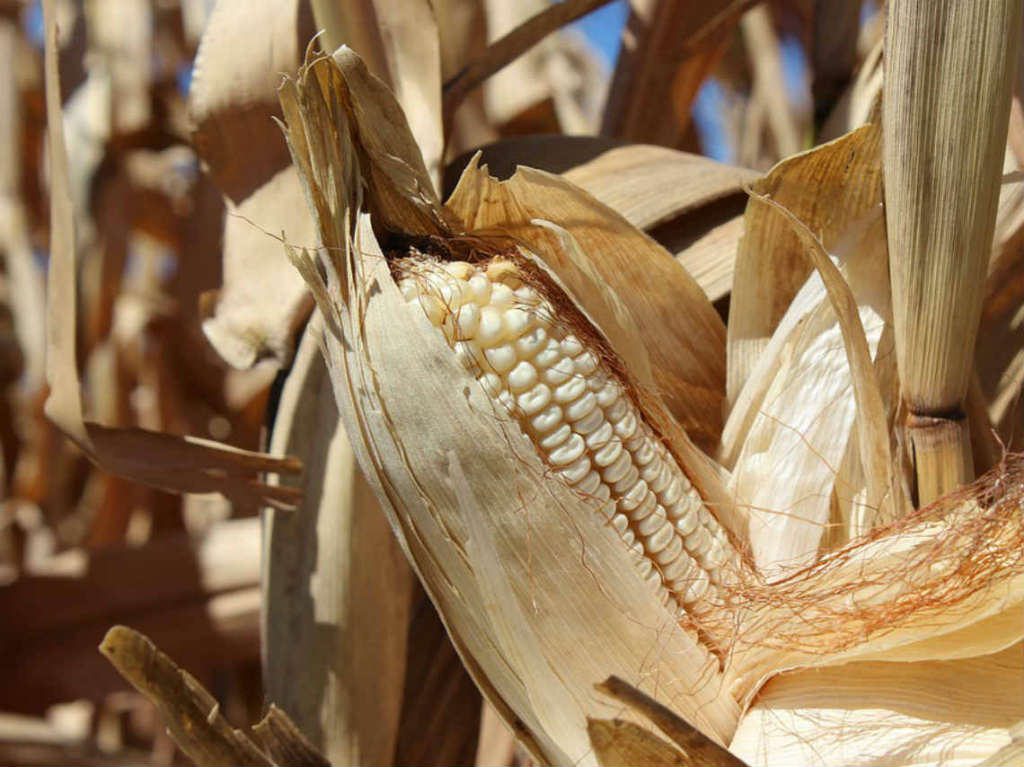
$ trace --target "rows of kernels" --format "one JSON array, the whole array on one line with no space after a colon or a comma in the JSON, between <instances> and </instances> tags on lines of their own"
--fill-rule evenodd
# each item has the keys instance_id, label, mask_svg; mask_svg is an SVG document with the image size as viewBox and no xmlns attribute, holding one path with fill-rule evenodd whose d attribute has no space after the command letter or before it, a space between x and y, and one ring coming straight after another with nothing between
<instances>
[{"instance_id":1,"label":"rows of kernels","mask_svg":"<svg viewBox=\"0 0 1024 767\"><path fill-rule=\"evenodd\" d=\"M642 574L663 584L684 607L700 599L716 585L731 550L728 539L678 465L644 420L617 378L569 331L550 321L552 312L536 291L520 282L511 263L497 261L485 268L459 262L441 265L413 261L399 284L407 301L419 303L431 323L441 328L464 366L475 373L483 388L515 417L554 470L578 492L602 501L612 499L609 522L636 556Z\"/></svg>"}]
</instances>

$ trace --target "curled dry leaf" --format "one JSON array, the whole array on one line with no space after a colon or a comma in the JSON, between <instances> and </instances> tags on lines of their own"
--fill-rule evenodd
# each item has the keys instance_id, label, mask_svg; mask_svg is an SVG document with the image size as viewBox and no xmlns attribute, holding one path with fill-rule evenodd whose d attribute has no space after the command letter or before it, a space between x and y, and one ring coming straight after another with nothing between
<instances>
[{"instance_id":1,"label":"curled dry leaf","mask_svg":"<svg viewBox=\"0 0 1024 767\"><path fill-rule=\"evenodd\" d=\"M257 477L266 470L293 473L300 469L296 462L241 450L205 440L130 428L111 428L85 420L82 410L81 389L76 352L76 317L77 295L75 260L75 224L68 187L68 172L59 97L54 2L44 3L46 42L45 60L48 134L51 165L51 254L47 305L48 335L47 380L51 388L45 410L50 419L98 465L117 475L163 489L179 492L218 492L245 503L262 502L287 506L296 500L295 491L267 486Z\"/></svg>"},{"instance_id":2,"label":"curled dry leaf","mask_svg":"<svg viewBox=\"0 0 1024 767\"><path fill-rule=\"evenodd\" d=\"M275 91L282 73L295 71L314 29L307 2L301 0L218 3L209 19L200 42L189 98L189 114L195 126L192 142L225 198L227 208L223 239L223 284L219 290L203 297L203 332L222 358L236 368L244 369L267 357L285 365L291 358L296 330L308 315L311 305L305 285L280 255L278 236L286 229L297 242L315 245L316 233L303 201L295 169L290 165L288 151L272 118L281 114ZM214 258L212 252L197 257Z\"/></svg>"},{"instance_id":3,"label":"curled dry leaf","mask_svg":"<svg viewBox=\"0 0 1024 767\"><path fill-rule=\"evenodd\" d=\"M825 665L912 647L946 635L950 654L1019 641L1023 628L992 621L1024 600L1022 461L1015 457L976 487L883 525L772 583L743 557L749 533L724 490L721 470L696 449L670 411L672 384L657 380L650 334L660 338L665 362L685 382L711 367L689 339L674 339L680 324L637 321L658 315L658 287L641 297L618 272L634 268L631 278L649 286L653 273L677 285L672 300L685 302L699 324L712 313L701 290L673 274L667 253L565 179L525 168L503 184L472 163L445 207L433 195L422 160L392 97L345 48L310 63L281 89L289 142L325 247L315 254L288 248L324 314L327 367L352 446L403 547L481 690L536 758L554 763L591 758L585 721L615 714L591 687L610 672L653 693L720 746L732 738L741 713L766 679L786 668ZM763 196L753 202L780 215L775 237L792 237L820 275L851 367L853 397L868 424L856 432L870 499L889 490L881 396L856 297L820 241L782 204ZM699 339L715 347L715 327L706 323Z\"/></svg>"}]
</instances>

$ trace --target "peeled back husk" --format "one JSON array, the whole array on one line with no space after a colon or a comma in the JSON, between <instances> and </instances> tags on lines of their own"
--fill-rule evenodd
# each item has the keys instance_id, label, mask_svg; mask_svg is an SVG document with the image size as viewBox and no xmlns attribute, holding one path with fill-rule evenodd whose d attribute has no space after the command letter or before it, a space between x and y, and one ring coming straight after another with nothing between
<instances>
[{"instance_id":1,"label":"peeled back husk","mask_svg":"<svg viewBox=\"0 0 1024 767\"><path fill-rule=\"evenodd\" d=\"M586 717L612 717L617 711L592 686L612 673L658 693L692 722L721 743L729 737L740 711L734 699L724 691L717 660L691 629L684 629L657 589L639 573L633 555L598 510L600 502L586 499L557 478L514 420L500 411L415 302L409 304L397 287L386 256L412 255L395 236L447 239L457 233L454 215L440 206L410 142L367 140L374 114L385 114L396 125L384 88L368 76L355 54L342 48L333 61L322 58L281 91L290 142L326 247L317 262L305 254L293 254L327 319L326 356L339 408L363 471L377 491L397 537L439 611L461 657L483 692L539 761L561 763L591 760ZM361 211L359 175L365 179L369 205L380 214L371 222Z\"/></svg>"}]
</instances>

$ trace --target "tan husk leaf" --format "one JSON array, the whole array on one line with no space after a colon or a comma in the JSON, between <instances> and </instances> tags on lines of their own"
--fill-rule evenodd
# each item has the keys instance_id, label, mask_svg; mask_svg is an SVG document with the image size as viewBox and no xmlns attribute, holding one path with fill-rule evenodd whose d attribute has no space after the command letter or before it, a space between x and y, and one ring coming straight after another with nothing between
<instances>
[{"instance_id":1,"label":"tan husk leaf","mask_svg":"<svg viewBox=\"0 0 1024 767\"><path fill-rule=\"evenodd\" d=\"M321 352L323 328L318 314L313 314L281 394L269 449L274 454L295 454L308 467L301 480L283 480L302 492L303 501L295 511L264 510L264 529L262 638L264 666L263 681L267 696L287 710L310 739L334 764L386 764L393 760L402 704L413 576L369 486L360 473L339 416Z\"/></svg>"},{"instance_id":2,"label":"tan husk leaf","mask_svg":"<svg viewBox=\"0 0 1024 767\"><path fill-rule=\"evenodd\" d=\"M742 192L744 184L752 183L759 176L756 172L742 167L726 165L702 156L650 145L634 144L604 151L592 160L572 168L564 174L566 178L624 217L635 227L646 230L724 197Z\"/></svg>"},{"instance_id":3,"label":"tan husk leaf","mask_svg":"<svg viewBox=\"0 0 1024 767\"><path fill-rule=\"evenodd\" d=\"M51 389L46 405L46 415L98 465L111 473L154 487L176 492L219 492L239 502L291 505L298 498L294 490L268 486L258 478L261 471L296 472L300 468L296 461L241 450L210 441L131 428L111 428L85 420L82 409L81 390L76 351L77 294L75 260L75 224L68 187L68 166L60 107L56 49L56 30L54 2L45 2L47 114L51 176L51 260L49 272L47 312L47 380Z\"/></svg>"},{"instance_id":4,"label":"tan husk leaf","mask_svg":"<svg viewBox=\"0 0 1024 767\"><path fill-rule=\"evenodd\" d=\"M557 275L570 294L583 299L585 307L641 385L659 394L691 438L707 450L717 443L721 429L721 404L724 382L724 325L699 286L662 248L607 207L559 177L523 166L508 181L498 182L472 161L446 204L472 230L500 229L527 243ZM581 260L562 247L551 230L533 224L537 219L560 222L585 255ZM590 296L602 295L608 308L598 311Z\"/></svg>"},{"instance_id":5,"label":"tan husk leaf","mask_svg":"<svg viewBox=\"0 0 1024 767\"><path fill-rule=\"evenodd\" d=\"M877 765L977 764L1010 742L1010 729L1024 715L1024 645L1019 643L997 654L966 660L907 663L858 662L835 667L807 670L780 675L766 684L752 709L745 715L729 747L756 765L814 764Z\"/></svg>"},{"instance_id":6,"label":"tan husk leaf","mask_svg":"<svg viewBox=\"0 0 1024 767\"><path fill-rule=\"evenodd\" d=\"M747 202L742 186L759 175L747 169L718 163L702 156L644 144L620 145L606 138L587 136L542 135L502 140L481 147L479 165L487 165L493 175L503 179L512 176L518 165L558 173L624 217L631 225L644 230L667 248L692 276L712 302L728 294L732 287L736 246L742 234L743 216L734 214ZM453 188L470 158L464 155L451 163L445 171L445 189Z\"/></svg>"},{"instance_id":7,"label":"tan husk leaf","mask_svg":"<svg viewBox=\"0 0 1024 767\"><path fill-rule=\"evenodd\" d=\"M776 326L812 270L811 264L805 259L799 237L781 213L755 197L748 204L745 233L738 250L728 325L728 355L727 394L729 406L734 406L743 386L752 373ZM881 202L880 136L877 127L866 126L844 137L838 147L833 142L784 160L751 187L757 195L766 195L790 211L820 238L826 250L832 251L853 225Z\"/></svg>"}]
</instances>

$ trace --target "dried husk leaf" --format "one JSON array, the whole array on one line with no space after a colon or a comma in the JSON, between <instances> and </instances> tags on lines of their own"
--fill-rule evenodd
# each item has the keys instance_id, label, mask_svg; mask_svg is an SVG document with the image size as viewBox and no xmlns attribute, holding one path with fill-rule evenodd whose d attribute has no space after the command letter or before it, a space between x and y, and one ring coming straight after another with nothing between
<instances>
[{"instance_id":1,"label":"dried husk leaf","mask_svg":"<svg viewBox=\"0 0 1024 767\"><path fill-rule=\"evenodd\" d=\"M133 428L111 428L84 419L76 351L77 289L75 277L75 223L69 191L68 166L61 115L56 54L56 27L53 1L44 4L46 42L45 62L51 187L51 259L49 271L47 314L47 381L50 387L45 414L97 464L111 473L171 492L219 492L238 502L284 504L295 502L294 491L271 487L256 479L261 471L297 472L297 462L240 450L220 443Z\"/></svg>"},{"instance_id":2,"label":"dried husk leaf","mask_svg":"<svg viewBox=\"0 0 1024 767\"><path fill-rule=\"evenodd\" d=\"M588 733L598 763L604 767L610 767L627 764L645 767L686 767L690 762L672 745L640 725L619 719L589 719L587 725Z\"/></svg>"},{"instance_id":3,"label":"dried husk leaf","mask_svg":"<svg viewBox=\"0 0 1024 767\"><path fill-rule=\"evenodd\" d=\"M498 182L472 162L446 204L471 229L501 229L519 238L544 257L545 264L556 273L564 287L581 302L641 386L661 396L693 441L707 450L716 444L721 430L721 404L724 379L724 326L698 284L656 243L604 205L559 177L522 166L510 180ZM583 258L574 258L571 251L563 248L551 231L532 223L537 219L566 223L564 229L578 245ZM604 307L598 309L598 295L605 297Z\"/></svg>"},{"instance_id":4,"label":"dried husk leaf","mask_svg":"<svg viewBox=\"0 0 1024 767\"><path fill-rule=\"evenodd\" d=\"M517 166L525 165L555 173L563 173L567 179L624 217L631 224L648 232L677 258L713 302L728 294L732 286L736 246L742 234L743 218L732 210L744 204L743 185L756 179L756 173L740 167L724 165L701 156L650 145L620 145L606 138L578 136L531 136L500 141L481 147L479 164L499 178L512 177ZM446 170L446 188L453 188L471 157L467 156L453 161Z\"/></svg>"},{"instance_id":5,"label":"dried husk leaf","mask_svg":"<svg viewBox=\"0 0 1024 767\"><path fill-rule=\"evenodd\" d=\"M1024 638L1024 623L1013 620L1024 600L1024 520L1021 516L1021 457L1012 455L1005 464L960 493L949 495L926 509L911 512L840 549L826 553L817 563L772 584L747 584L742 598L751 610L734 649L735 662L748 673L765 678L764 670L822 665L859 658L914 660L921 658L961 658L1010 646Z\"/></svg>"},{"instance_id":6,"label":"dried husk leaf","mask_svg":"<svg viewBox=\"0 0 1024 767\"><path fill-rule=\"evenodd\" d=\"M901 765L977 765L1011 741L1010 728L1024 716L1024 645L1018 644L1000 653L968 660L909 663L860 662L831 668L814 669L780 675L763 687L754 706L745 714L730 747L753 764L778 765L798 764Z\"/></svg>"},{"instance_id":7,"label":"dried husk leaf","mask_svg":"<svg viewBox=\"0 0 1024 767\"><path fill-rule=\"evenodd\" d=\"M802 251L798 236L780 213L755 197L748 204L745 232L738 249L728 325L728 359L727 392L729 407L734 406L741 390L750 376L778 323L812 270ZM877 126L866 126L838 140L782 161L751 188L756 194L767 195L790 211L821 239L826 250L833 253L838 242L881 201L880 135Z\"/></svg>"},{"instance_id":8,"label":"dried husk leaf","mask_svg":"<svg viewBox=\"0 0 1024 767\"><path fill-rule=\"evenodd\" d=\"M889 297L883 286L887 267L885 245L878 231L878 135L876 126L867 126L847 136L780 165L754 189L772 188L772 196L753 196L746 215L748 232L741 247L744 272L738 272L731 312L740 324L761 324L775 301L788 300L786 311L767 346L738 332L730 352L730 374L751 360L751 352L757 351L756 363L735 397L723 437L720 460L733 471L733 487L752 510L751 545L760 567L774 568L784 562L806 564L813 560L830 516L830 501L851 429L856 425L858 454L865 496L858 501L867 511L858 524L870 528L873 518L889 520L904 506L890 455L887 409L872 362L889 315ZM844 279L821 241L787 204L780 202L808 166L817 166L831 185L839 181L828 170L845 157L868 175L868 190L856 189L861 177L851 179L853 199L860 218L852 218L845 202L829 211L808 209L831 235L832 250L846 271ZM788 271L775 272L775 263L803 253L819 272L792 297L785 282L805 270L791 261ZM752 279L759 270L777 279L774 295L760 297L762 305L749 312L741 296L754 300L741 278ZM780 247L790 239L775 224L787 225L797 241L792 252ZM754 244L749 231L774 233L777 240ZM808 200L796 197L795 203L807 210ZM821 387L821 376L832 381L832 386ZM797 194L810 194L813 185Z\"/></svg>"},{"instance_id":9,"label":"dried husk leaf","mask_svg":"<svg viewBox=\"0 0 1024 767\"><path fill-rule=\"evenodd\" d=\"M284 386L273 427L270 453L297 455L308 468L300 480L285 480L302 492L303 501L295 511L281 512L269 509L264 512L264 610L262 616L264 687L269 698L285 708L307 736L333 763L384 764L393 761L402 703L413 576L370 488L360 474L339 416L320 349L324 332L318 315L314 315L304 334L296 359Z\"/></svg>"},{"instance_id":10,"label":"dried husk leaf","mask_svg":"<svg viewBox=\"0 0 1024 767\"><path fill-rule=\"evenodd\" d=\"M572 168L564 174L566 178L627 219L633 226L646 230L722 198L742 192L744 185L752 182L759 176L755 171L716 162L705 157L651 145L636 144L607 150L590 161Z\"/></svg>"},{"instance_id":11,"label":"dried husk leaf","mask_svg":"<svg viewBox=\"0 0 1024 767\"><path fill-rule=\"evenodd\" d=\"M683 632L635 570L620 540L579 496L547 476L545 466L515 424L499 416L473 378L456 362L441 334L400 296L364 216L357 219L358 187L319 183L329 169L341 180L371 154L352 151L349 134L343 134L337 160L321 153L329 130L336 138L345 127L311 120L309 101L324 93L334 97L354 91L302 87L282 92L292 148L301 167L323 169L308 178L308 196L321 217L321 235L328 246L338 237L339 250L327 249L317 265L302 255L295 261L311 284L331 332L326 338L328 364L340 409L359 461L382 501L390 523L444 620L455 645L479 687L538 759L558 763L590 758L585 717L611 713L589 685L611 671L627 679L658 686L660 694L720 742L730 732L738 712L732 697L718 695L717 673L704 650ZM405 205L416 209L403 215L394 196L390 220L441 221L442 212L424 213L422 196ZM309 77L329 78L331 61L316 62ZM348 227L358 220L352 247ZM293 94L306 102L301 112ZM394 371L417 371L414 378Z\"/></svg>"},{"instance_id":12,"label":"dried husk leaf","mask_svg":"<svg viewBox=\"0 0 1024 767\"><path fill-rule=\"evenodd\" d=\"M1021 3L1017 0L994 0L975 5L935 5L901 1L890 4L886 36L884 99L884 166L889 245L891 250L895 340L903 393L913 419L907 427L915 455L920 502L926 503L973 477L971 454L962 408L973 370L975 342L994 227L1006 140L1011 91L1021 33Z\"/></svg>"},{"instance_id":13,"label":"dried husk leaf","mask_svg":"<svg viewBox=\"0 0 1024 767\"><path fill-rule=\"evenodd\" d=\"M440 38L436 11L432 3L424 0L310 0L318 28L323 30L322 48L332 52L344 44L358 53L368 67L368 71L390 86L403 111L420 148L425 165L435 186L439 184L444 143L443 139L441 95L442 89Z\"/></svg>"},{"instance_id":14,"label":"dried husk leaf","mask_svg":"<svg viewBox=\"0 0 1024 767\"><path fill-rule=\"evenodd\" d=\"M793 301L731 413L726 430L727 444L741 444L730 482L740 504L750 509L750 539L755 563L762 572L776 572L787 567L806 565L815 560L830 518L840 468L858 419L868 417L857 408L854 379L844 342L842 328L823 281L813 274ZM856 321L863 326L871 359L891 358L891 335L887 351L880 346L888 316L887 262L882 221L878 216L858 242L853 242L837 259L856 302ZM864 499L860 524L870 530L873 516L882 510L872 504L873 499ZM856 495L863 487L840 488L849 495ZM742 433L742 442L732 438Z\"/></svg>"}]
</instances>

